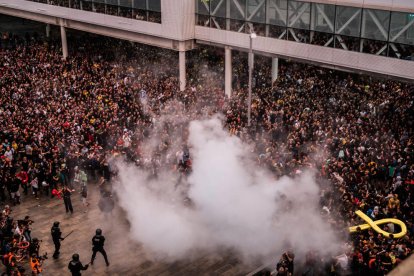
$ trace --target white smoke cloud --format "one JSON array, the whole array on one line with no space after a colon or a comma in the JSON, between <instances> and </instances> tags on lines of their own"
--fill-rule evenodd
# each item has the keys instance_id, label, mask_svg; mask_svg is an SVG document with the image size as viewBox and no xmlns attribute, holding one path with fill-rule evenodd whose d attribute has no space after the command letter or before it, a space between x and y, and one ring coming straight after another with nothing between
<instances>
[{"instance_id":1,"label":"white smoke cloud","mask_svg":"<svg viewBox=\"0 0 414 276\"><path fill-rule=\"evenodd\" d=\"M328 223L323 220L320 214L319 199L319 189L312 172L306 172L295 178L282 177L276 180L270 173L259 167L253 162L248 147L237 137L231 136L224 130L220 119L216 117L212 119L191 122L189 129L189 142L194 170L187 180L188 185L176 185L178 180L176 173L167 171L161 173L156 179L149 177L149 174L133 165L118 162L118 181L115 186L121 207L125 209L131 225L131 237L142 244L147 249L167 259L175 260L194 256L195 252L209 252L223 249L233 249L245 258L266 258L278 254L289 247L298 255L302 255L309 250L317 250L323 253L333 253L338 243L333 232ZM192 203L188 205L187 196Z\"/></svg>"}]
</instances>

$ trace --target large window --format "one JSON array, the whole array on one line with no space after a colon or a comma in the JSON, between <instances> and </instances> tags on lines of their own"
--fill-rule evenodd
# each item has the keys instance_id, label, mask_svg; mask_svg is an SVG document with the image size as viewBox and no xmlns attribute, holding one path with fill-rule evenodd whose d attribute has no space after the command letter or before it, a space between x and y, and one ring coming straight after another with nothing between
<instances>
[{"instance_id":1,"label":"large window","mask_svg":"<svg viewBox=\"0 0 414 276\"><path fill-rule=\"evenodd\" d=\"M309 43L310 37L310 3L306 2L292 1L288 1L288 16L287 20L288 24L288 39L293 41L305 43Z\"/></svg>"},{"instance_id":2,"label":"large window","mask_svg":"<svg viewBox=\"0 0 414 276\"><path fill-rule=\"evenodd\" d=\"M161 0L31 0L31 1L60 6L87 11L128 18L149 21L157 23L161 23Z\"/></svg>"},{"instance_id":3,"label":"large window","mask_svg":"<svg viewBox=\"0 0 414 276\"><path fill-rule=\"evenodd\" d=\"M243 20L243 21L247 19L246 16L246 0L231 0L230 3L230 18L232 19L239 20Z\"/></svg>"},{"instance_id":4,"label":"large window","mask_svg":"<svg viewBox=\"0 0 414 276\"><path fill-rule=\"evenodd\" d=\"M361 26L361 43L360 48L361 52L374 54L381 55L387 55L388 47L387 43L389 34L390 12L388 11L368 9L364 9L363 14Z\"/></svg>"},{"instance_id":5,"label":"large window","mask_svg":"<svg viewBox=\"0 0 414 276\"><path fill-rule=\"evenodd\" d=\"M268 0L266 9L267 13L267 19L266 23L275 26L287 26L287 19L288 1L286 0Z\"/></svg>"},{"instance_id":6,"label":"large window","mask_svg":"<svg viewBox=\"0 0 414 276\"><path fill-rule=\"evenodd\" d=\"M311 22L310 26L312 31L322 32L329 33L334 33L335 13L335 5L331 5L316 3L312 4Z\"/></svg>"},{"instance_id":7,"label":"large window","mask_svg":"<svg viewBox=\"0 0 414 276\"><path fill-rule=\"evenodd\" d=\"M414 14L403 13L399 12L392 12L391 17L389 37L389 56L400 58L414 60Z\"/></svg>"},{"instance_id":8,"label":"large window","mask_svg":"<svg viewBox=\"0 0 414 276\"><path fill-rule=\"evenodd\" d=\"M246 8L247 14L247 21L259 23L265 23L266 21L266 0L247 0L247 10Z\"/></svg>"},{"instance_id":9,"label":"large window","mask_svg":"<svg viewBox=\"0 0 414 276\"><path fill-rule=\"evenodd\" d=\"M211 14L216 17L225 18L227 17L227 8L226 1L222 0L210 0L210 2Z\"/></svg>"},{"instance_id":10,"label":"large window","mask_svg":"<svg viewBox=\"0 0 414 276\"><path fill-rule=\"evenodd\" d=\"M331 5L316 3L312 5L311 15L310 28L311 32L310 37L310 43L312 44L329 47L334 47L335 18L336 9L335 5Z\"/></svg>"},{"instance_id":11,"label":"large window","mask_svg":"<svg viewBox=\"0 0 414 276\"><path fill-rule=\"evenodd\" d=\"M254 31L257 35L317 45L351 51L408 59L414 58L414 14L373 9L366 9L355 7L318 3L314 1L288 0L196 0L196 21L198 25L225 30L248 33Z\"/></svg>"}]
</instances>

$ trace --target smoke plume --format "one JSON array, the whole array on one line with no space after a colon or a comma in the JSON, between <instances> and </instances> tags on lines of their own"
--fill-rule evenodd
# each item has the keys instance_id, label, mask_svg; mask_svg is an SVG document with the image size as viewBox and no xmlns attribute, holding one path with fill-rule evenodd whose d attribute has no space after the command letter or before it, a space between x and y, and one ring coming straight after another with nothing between
<instances>
[{"instance_id":1,"label":"smoke plume","mask_svg":"<svg viewBox=\"0 0 414 276\"><path fill-rule=\"evenodd\" d=\"M206 120L192 121L189 127L189 143L192 161L192 174L185 180L179 179L176 173L166 169L158 174L156 178L150 177L149 173L131 164L117 161L118 181L115 187L121 208L125 209L131 226L131 237L143 245L146 249L167 259L175 260L187 258L199 252L214 252L228 249L238 253L244 259L272 257L291 247L297 256L304 255L307 250L316 250L326 253L333 253L338 243L328 223L323 220L320 214L319 199L320 192L312 172L305 172L294 178L284 177L277 179L270 173L255 163L248 145L244 144L238 137L229 135L223 127L219 117Z\"/></svg>"}]
</instances>

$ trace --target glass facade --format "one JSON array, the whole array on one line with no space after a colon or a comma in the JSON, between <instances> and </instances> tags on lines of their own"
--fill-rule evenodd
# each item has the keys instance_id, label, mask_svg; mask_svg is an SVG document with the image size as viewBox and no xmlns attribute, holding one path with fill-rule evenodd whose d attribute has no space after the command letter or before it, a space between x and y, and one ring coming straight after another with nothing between
<instances>
[{"instance_id":1,"label":"glass facade","mask_svg":"<svg viewBox=\"0 0 414 276\"><path fill-rule=\"evenodd\" d=\"M76 9L99 13L146 21L157 23L161 23L161 0L30 0L30 1Z\"/></svg>"},{"instance_id":2,"label":"glass facade","mask_svg":"<svg viewBox=\"0 0 414 276\"><path fill-rule=\"evenodd\" d=\"M257 35L341 49L410 60L414 60L414 14L382 10L368 9L353 7L292 0L196 0L196 23L201 26L246 33L255 32Z\"/></svg>"}]
</instances>

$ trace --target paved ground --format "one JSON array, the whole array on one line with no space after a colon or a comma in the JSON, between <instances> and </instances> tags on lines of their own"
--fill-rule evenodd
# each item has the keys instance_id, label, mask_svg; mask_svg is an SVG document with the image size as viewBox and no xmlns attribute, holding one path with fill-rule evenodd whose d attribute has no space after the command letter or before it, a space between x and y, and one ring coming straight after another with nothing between
<instances>
[{"instance_id":1,"label":"paved ground","mask_svg":"<svg viewBox=\"0 0 414 276\"><path fill-rule=\"evenodd\" d=\"M414 255L413 255L407 259L402 263L399 265L392 271L387 275L390 276L414 276Z\"/></svg>"},{"instance_id":2,"label":"paved ground","mask_svg":"<svg viewBox=\"0 0 414 276\"><path fill-rule=\"evenodd\" d=\"M97 227L102 228L106 239L105 247L111 264L107 269L102 256L98 253L94 266L90 266L82 275L150 275L178 275L182 276L203 275L245 275L255 270L255 266L249 267L240 263L238 259L228 254L200 257L192 260L169 263L152 255L141 246L128 238L128 224L123 213L119 208L115 208L112 215L105 217L97 207L99 193L94 184L89 184L89 200L91 204L87 209L82 206L79 194L75 192L72 197L75 213L71 215L65 213L63 201L44 196L40 200L36 200L30 196L25 198L20 206L13 207L12 216L17 220L29 214L34 221L32 236L43 240L41 247L41 254L47 252L50 258L44 262L44 275L70 275L67 266L73 253L79 253L81 260L84 264L90 262L91 252L91 239ZM74 231L69 237L62 242L61 257L57 260L51 258L54 248L50 234L50 228L55 220L61 221L61 229L64 235ZM414 276L414 255L389 274L395 276Z\"/></svg>"},{"instance_id":3,"label":"paved ground","mask_svg":"<svg viewBox=\"0 0 414 276\"><path fill-rule=\"evenodd\" d=\"M110 261L110 267L106 267L103 258L99 253L93 267L89 267L82 275L181 275L245 275L254 268L243 265L230 254L226 256L204 256L192 260L169 263L153 256L138 244L128 239L128 226L121 209L115 208L112 216L104 217L97 206L99 193L92 183L89 187L89 200L91 204L86 213L81 203L79 194L75 192L72 198L75 211L73 215L66 215L62 200L54 199L44 196L40 200L36 200L30 196L23 199L22 204L13 208L12 216L16 219L22 218L26 215L30 215L32 220L34 220L32 237L36 237L42 240L41 253L47 252L50 258L44 262L44 275L69 275L67 267L73 253L79 253L81 260L84 264L90 262L91 252L91 239L97 227L102 228L106 241L105 247ZM61 229L64 235L74 230L73 234L62 242L61 255L57 261L51 258L54 249L50 234L50 228L55 220L61 221Z\"/></svg>"}]
</instances>

